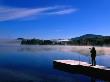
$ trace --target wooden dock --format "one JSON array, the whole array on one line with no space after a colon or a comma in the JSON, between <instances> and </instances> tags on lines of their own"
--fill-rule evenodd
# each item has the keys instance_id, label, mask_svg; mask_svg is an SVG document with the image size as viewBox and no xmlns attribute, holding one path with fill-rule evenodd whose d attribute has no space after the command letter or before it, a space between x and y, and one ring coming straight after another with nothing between
<instances>
[{"instance_id":1,"label":"wooden dock","mask_svg":"<svg viewBox=\"0 0 110 82\"><path fill-rule=\"evenodd\" d=\"M54 60L53 63L54 68L68 72L74 73L78 73L82 74L96 78L102 79L105 80L110 81L110 69L105 67L106 66L95 65L97 66L90 66L92 65L86 62L79 61L73 60Z\"/></svg>"}]
</instances>

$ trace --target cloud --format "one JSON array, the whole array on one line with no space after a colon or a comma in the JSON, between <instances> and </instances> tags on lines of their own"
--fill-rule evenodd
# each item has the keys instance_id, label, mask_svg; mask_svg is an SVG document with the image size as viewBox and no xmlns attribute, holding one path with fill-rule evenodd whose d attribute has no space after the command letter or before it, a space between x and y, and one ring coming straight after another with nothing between
<instances>
[{"instance_id":1,"label":"cloud","mask_svg":"<svg viewBox=\"0 0 110 82\"><path fill-rule=\"evenodd\" d=\"M36 8L19 8L7 7L1 6L0 9L0 21L6 21L20 19L31 17L35 16L36 17L39 15L43 15L47 14L52 15L56 15L69 14L77 11L76 10L76 9L64 6L56 6L50 7Z\"/></svg>"},{"instance_id":2,"label":"cloud","mask_svg":"<svg viewBox=\"0 0 110 82\"><path fill-rule=\"evenodd\" d=\"M71 9L66 9L53 12L47 13L53 15L51 14L55 15L53 14L58 15L69 14L77 11L77 9L75 9L69 8Z\"/></svg>"}]
</instances>

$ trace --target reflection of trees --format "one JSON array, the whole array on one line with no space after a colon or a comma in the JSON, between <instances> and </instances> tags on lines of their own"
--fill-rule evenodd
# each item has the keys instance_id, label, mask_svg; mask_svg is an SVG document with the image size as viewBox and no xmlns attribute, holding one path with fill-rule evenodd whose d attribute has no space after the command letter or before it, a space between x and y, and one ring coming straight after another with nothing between
<instances>
[{"instance_id":1,"label":"reflection of trees","mask_svg":"<svg viewBox=\"0 0 110 82\"><path fill-rule=\"evenodd\" d=\"M45 51L49 51L54 50L52 48L40 46L21 46L18 50L18 51L23 52L38 52Z\"/></svg>"},{"instance_id":2,"label":"reflection of trees","mask_svg":"<svg viewBox=\"0 0 110 82\"><path fill-rule=\"evenodd\" d=\"M75 52L85 56L89 56L90 55L90 51L89 47L85 47L75 46L61 46L49 45L51 46L47 45L21 45L19 49L18 47L18 51L23 51L21 52L25 51L32 52L45 51L49 51L54 50L55 52L55 50L59 51L68 52ZM100 49L96 48L97 52L97 56L109 54L110 52L107 52L108 50L101 48ZM106 50L106 51L105 52L105 50Z\"/></svg>"}]
</instances>

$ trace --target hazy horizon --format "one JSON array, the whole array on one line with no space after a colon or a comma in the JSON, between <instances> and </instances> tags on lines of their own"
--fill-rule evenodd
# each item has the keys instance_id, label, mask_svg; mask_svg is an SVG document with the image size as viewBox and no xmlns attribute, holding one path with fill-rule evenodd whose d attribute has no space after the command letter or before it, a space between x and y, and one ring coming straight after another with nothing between
<instances>
[{"instance_id":1,"label":"hazy horizon","mask_svg":"<svg viewBox=\"0 0 110 82\"><path fill-rule=\"evenodd\" d=\"M55 37L49 38L45 37L45 38L31 37L16 37L12 38L8 37L8 38L5 37L1 38L0 36L0 40L17 40L18 38L31 39L35 38L35 39L48 40L61 39L69 39L78 37L86 35L87 35L90 33L86 34L85 34L77 36L64 38L60 37L61 38L53 38ZM100 36L110 36L110 35L98 35ZM96 35L98 34L90 34L91 35Z\"/></svg>"}]
</instances>

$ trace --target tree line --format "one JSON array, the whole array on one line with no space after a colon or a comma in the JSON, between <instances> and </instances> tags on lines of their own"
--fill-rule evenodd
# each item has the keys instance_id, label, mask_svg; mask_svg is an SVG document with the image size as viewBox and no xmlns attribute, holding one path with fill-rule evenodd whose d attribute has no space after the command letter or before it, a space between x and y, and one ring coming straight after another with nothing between
<instances>
[{"instance_id":1,"label":"tree line","mask_svg":"<svg viewBox=\"0 0 110 82\"><path fill-rule=\"evenodd\" d=\"M102 36L92 35L92 37L88 37L84 36L86 37L81 36L81 37L69 39L71 40L67 43L69 44L76 45L90 45L103 46L109 46L110 44L110 36Z\"/></svg>"},{"instance_id":2,"label":"tree line","mask_svg":"<svg viewBox=\"0 0 110 82\"><path fill-rule=\"evenodd\" d=\"M19 38L22 40L21 43L23 45L92 45L96 46L94 45L101 46L110 46L110 36L106 36L92 35L85 35L78 37L69 39L69 41L63 41L59 42L50 40L46 40L34 39L23 39Z\"/></svg>"},{"instance_id":3,"label":"tree line","mask_svg":"<svg viewBox=\"0 0 110 82\"><path fill-rule=\"evenodd\" d=\"M23 44L27 45L25 44L30 45L51 45L52 43L53 42L49 40L45 40L33 39L29 39L27 40L25 39L21 41L22 46Z\"/></svg>"}]
</instances>

